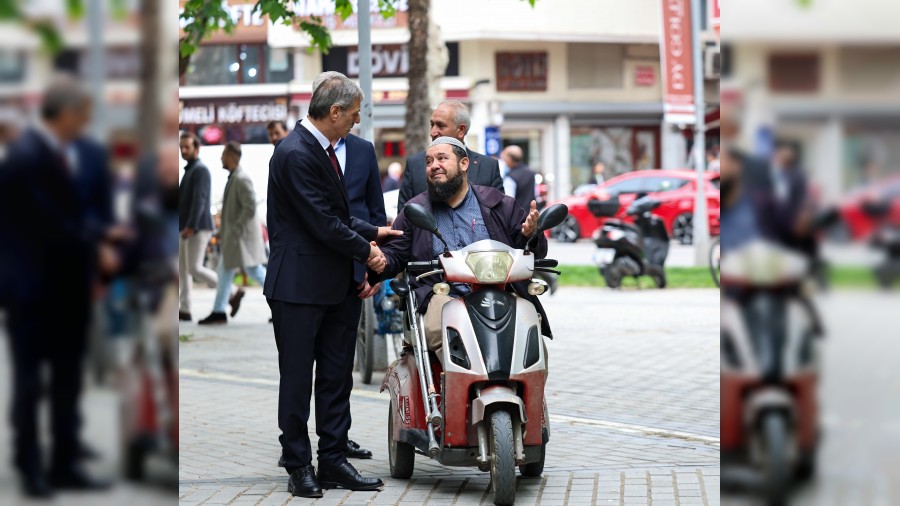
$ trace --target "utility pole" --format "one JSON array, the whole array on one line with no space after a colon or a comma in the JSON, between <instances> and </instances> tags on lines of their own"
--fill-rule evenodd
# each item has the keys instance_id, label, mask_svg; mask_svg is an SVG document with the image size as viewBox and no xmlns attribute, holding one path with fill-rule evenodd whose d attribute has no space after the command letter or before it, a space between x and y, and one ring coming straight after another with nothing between
<instances>
[{"instance_id":1,"label":"utility pole","mask_svg":"<svg viewBox=\"0 0 900 506\"><path fill-rule=\"evenodd\" d=\"M358 27L359 80L364 96L361 106L360 137L374 144L373 106L372 95L372 69L371 46L370 0L359 0L357 9Z\"/></svg>"},{"instance_id":2,"label":"utility pole","mask_svg":"<svg viewBox=\"0 0 900 506\"><path fill-rule=\"evenodd\" d=\"M691 0L692 40L695 112L696 116L693 147L695 159L697 186L692 224L693 228L693 241L695 249L695 265L700 266L705 265L708 260L709 234L707 204L705 193L705 110L704 93L703 54L700 36L700 25L701 7L700 2L706 0Z\"/></svg>"},{"instance_id":3,"label":"utility pole","mask_svg":"<svg viewBox=\"0 0 900 506\"><path fill-rule=\"evenodd\" d=\"M91 0L86 10L88 25L88 81L92 94L92 119L90 127L90 132L95 139L101 142L105 142L107 133L107 118L105 90L106 67L105 62L105 49L102 36L104 32L103 21L105 11L104 6L105 2L101 0Z\"/></svg>"}]
</instances>

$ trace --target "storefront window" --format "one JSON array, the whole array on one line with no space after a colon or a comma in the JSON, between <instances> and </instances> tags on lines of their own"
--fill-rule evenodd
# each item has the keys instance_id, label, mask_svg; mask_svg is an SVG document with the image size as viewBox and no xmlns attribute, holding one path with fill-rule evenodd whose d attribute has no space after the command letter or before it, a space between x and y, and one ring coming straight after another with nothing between
<instances>
[{"instance_id":1,"label":"storefront window","mask_svg":"<svg viewBox=\"0 0 900 506\"><path fill-rule=\"evenodd\" d=\"M24 53L12 51L0 50L0 82L5 83L16 83L20 82L24 79L25 63Z\"/></svg>"},{"instance_id":2,"label":"storefront window","mask_svg":"<svg viewBox=\"0 0 900 506\"><path fill-rule=\"evenodd\" d=\"M572 129L570 146L571 168L570 176L573 186L585 183L593 173L593 166L601 161L605 166L604 175L606 179L635 170L644 170L658 168L659 132L658 127L603 127L591 128L579 127Z\"/></svg>"},{"instance_id":3,"label":"storefront window","mask_svg":"<svg viewBox=\"0 0 900 506\"><path fill-rule=\"evenodd\" d=\"M288 82L292 79L293 69L289 51L285 49L272 49L264 44L231 44L227 45L202 45L192 57L184 79L184 85L218 85L251 84L282 82Z\"/></svg>"}]
</instances>

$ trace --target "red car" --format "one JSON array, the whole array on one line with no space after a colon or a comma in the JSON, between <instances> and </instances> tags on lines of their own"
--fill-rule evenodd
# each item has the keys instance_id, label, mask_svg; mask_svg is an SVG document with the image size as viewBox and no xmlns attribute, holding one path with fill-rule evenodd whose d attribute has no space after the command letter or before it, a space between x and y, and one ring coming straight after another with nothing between
<instances>
[{"instance_id":1,"label":"red car","mask_svg":"<svg viewBox=\"0 0 900 506\"><path fill-rule=\"evenodd\" d=\"M587 201L594 198L604 200L617 193L622 204L617 219L628 219L624 212L637 194L643 192L660 200L663 204L653 212L662 218L671 237L686 245L692 242L692 225L694 202L696 190L696 172L692 170L642 170L627 173L617 176L587 192L565 198L558 202L569 206L569 215L565 222L551 231L550 236L565 242L573 242L580 238L590 238L595 230L602 225L605 218L597 218L590 213L587 207ZM718 184L719 180L719 172L704 172L710 235L719 235L720 204Z\"/></svg>"},{"instance_id":2,"label":"red car","mask_svg":"<svg viewBox=\"0 0 900 506\"><path fill-rule=\"evenodd\" d=\"M866 212L865 207L867 202L889 201L890 209L882 220L887 223L900 224L900 177L894 177L889 179L866 186L851 193L840 206L840 214L843 222L846 226L845 231L846 238L854 241L867 240L877 227L879 220Z\"/></svg>"}]
</instances>

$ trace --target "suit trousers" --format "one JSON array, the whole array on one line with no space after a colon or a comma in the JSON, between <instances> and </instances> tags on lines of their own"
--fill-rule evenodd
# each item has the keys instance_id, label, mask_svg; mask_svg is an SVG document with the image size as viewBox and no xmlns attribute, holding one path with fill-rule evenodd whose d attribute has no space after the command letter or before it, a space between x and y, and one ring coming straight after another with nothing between
<instances>
[{"instance_id":1,"label":"suit trousers","mask_svg":"<svg viewBox=\"0 0 900 506\"><path fill-rule=\"evenodd\" d=\"M181 238L179 248L179 264L180 312L191 313L191 306L192 276L213 287L217 286L217 277L216 272L203 266L203 257L212 234L210 230L199 230L191 237L186 239Z\"/></svg>"},{"instance_id":2,"label":"suit trousers","mask_svg":"<svg viewBox=\"0 0 900 506\"><path fill-rule=\"evenodd\" d=\"M89 320L89 307L87 289L82 296L75 295L61 299L13 303L9 308L7 318L13 370L12 399L10 418L14 432L13 445L15 466L24 473L33 473L43 469L39 440L38 407L45 392L49 392L51 433L53 442L51 455L54 468L64 469L76 462L79 446L78 437L81 426L81 418L78 412L78 403L82 388L83 366ZM45 388L42 367L47 364L49 375L49 388ZM55 314L48 319L48 310Z\"/></svg>"},{"instance_id":3,"label":"suit trousers","mask_svg":"<svg viewBox=\"0 0 900 506\"><path fill-rule=\"evenodd\" d=\"M350 395L352 388L352 370L361 300L357 297L355 287L348 286L347 297L338 304L328 305L297 304L267 299L272 312L276 344L278 349L280 378L278 409L278 421L282 434L279 438L287 470L311 464L312 452L307 426L310 413L310 403L314 387L316 433L318 437L318 462L334 466L347 462L342 451L347 446L347 435L351 424ZM316 378L313 384L314 365Z\"/></svg>"}]
</instances>

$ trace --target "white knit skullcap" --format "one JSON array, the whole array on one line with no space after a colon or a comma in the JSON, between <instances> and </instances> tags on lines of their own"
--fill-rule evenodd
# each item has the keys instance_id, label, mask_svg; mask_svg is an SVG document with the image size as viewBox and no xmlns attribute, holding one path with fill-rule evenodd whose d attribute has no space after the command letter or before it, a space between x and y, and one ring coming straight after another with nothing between
<instances>
[{"instance_id":1,"label":"white knit skullcap","mask_svg":"<svg viewBox=\"0 0 900 506\"><path fill-rule=\"evenodd\" d=\"M432 141L429 147L442 144L449 144L460 148L466 150L465 146L462 142L455 138L447 136L439 137Z\"/></svg>"}]
</instances>

